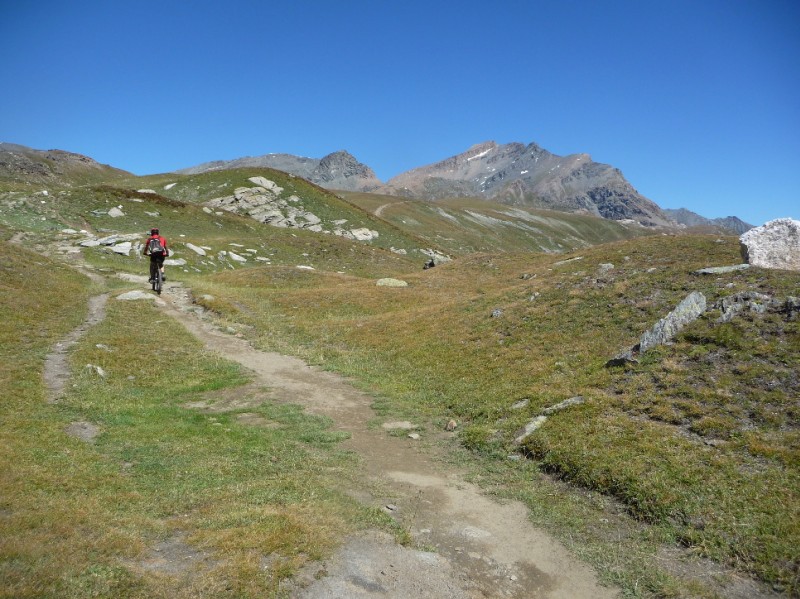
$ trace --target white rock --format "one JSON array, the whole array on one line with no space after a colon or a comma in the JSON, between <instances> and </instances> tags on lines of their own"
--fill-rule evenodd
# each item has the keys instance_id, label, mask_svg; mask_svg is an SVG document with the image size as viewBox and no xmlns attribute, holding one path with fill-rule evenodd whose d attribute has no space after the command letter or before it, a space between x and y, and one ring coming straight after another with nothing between
<instances>
[{"instance_id":1,"label":"white rock","mask_svg":"<svg viewBox=\"0 0 800 599\"><path fill-rule=\"evenodd\" d=\"M115 253L123 255L128 256L132 248L131 242L123 242L110 247L111 251Z\"/></svg>"},{"instance_id":2,"label":"white rock","mask_svg":"<svg viewBox=\"0 0 800 599\"><path fill-rule=\"evenodd\" d=\"M168 190L172 188L177 184L175 183L171 183L164 186L165 191L166 190Z\"/></svg>"},{"instance_id":3,"label":"white rock","mask_svg":"<svg viewBox=\"0 0 800 599\"><path fill-rule=\"evenodd\" d=\"M212 214L213 212L210 208L206 207L204 207L202 208L203 212L204 212L208 214Z\"/></svg>"},{"instance_id":4,"label":"white rock","mask_svg":"<svg viewBox=\"0 0 800 599\"><path fill-rule=\"evenodd\" d=\"M243 263L247 263L247 258L246 258L235 253L229 250L228 254L229 258L237 262Z\"/></svg>"},{"instance_id":5,"label":"white rock","mask_svg":"<svg viewBox=\"0 0 800 599\"><path fill-rule=\"evenodd\" d=\"M766 268L800 271L800 221L789 218L781 218L770 221L759 227L749 230L740 237L741 249L745 261L751 265Z\"/></svg>"},{"instance_id":6,"label":"white rock","mask_svg":"<svg viewBox=\"0 0 800 599\"><path fill-rule=\"evenodd\" d=\"M77 233L79 232L73 229L67 228L68 229L62 229L60 233L72 235Z\"/></svg>"},{"instance_id":7,"label":"white rock","mask_svg":"<svg viewBox=\"0 0 800 599\"><path fill-rule=\"evenodd\" d=\"M361 241L369 241L379 236L379 232L366 228L351 229L350 232L355 239Z\"/></svg>"},{"instance_id":8,"label":"white rock","mask_svg":"<svg viewBox=\"0 0 800 599\"><path fill-rule=\"evenodd\" d=\"M100 245L99 241L95 239L88 239L90 240L81 241L79 245L83 247L96 247Z\"/></svg>"},{"instance_id":9,"label":"white rock","mask_svg":"<svg viewBox=\"0 0 800 599\"><path fill-rule=\"evenodd\" d=\"M201 256L206 256L206 250L201 247L195 246L196 245L190 243L186 243L186 247Z\"/></svg>"},{"instance_id":10,"label":"white rock","mask_svg":"<svg viewBox=\"0 0 800 599\"><path fill-rule=\"evenodd\" d=\"M179 259L166 259L164 262L165 265L172 266L183 266L187 264L186 260L178 258Z\"/></svg>"},{"instance_id":11,"label":"white rock","mask_svg":"<svg viewBox=\"0 0 800 599\"><path fill-rule=\"evenodd\" d=\"M108 212L108 216L112 217L113 218L122 217L126 215L118 208L117 207L110 209Z\"/></svg>"},{"instance_id":12,"label":"white rock","mask_svg":"<svg viewBox=\"0 0 800 599\"><path fill-rule=\"evenodd\" d=\"M158 193L154 190L150 189L140 189L136 191L138 192L136 193L154 194Z\"/></svg>"},{"instance_id":13,"label":"white rock","mask_svg":"<svg viewBox=\"0 0 800 599\"><path fill-rule=\"evenodd\" d=\"M377 281L376 285L384 287L407 287L408 283L402 280L390 278L384 278Z\"/></svg>"},{"instance_id":14,"label":"white rock","mask_svg":"<svg viewBox=\"0 0 800 599\"><path fill-rule=\"evenodd\" d=\"M315 270L315 268L311 266L303 265L297 265L296 267L297 269L310 270Z\"/></svg>"}]
</instances>

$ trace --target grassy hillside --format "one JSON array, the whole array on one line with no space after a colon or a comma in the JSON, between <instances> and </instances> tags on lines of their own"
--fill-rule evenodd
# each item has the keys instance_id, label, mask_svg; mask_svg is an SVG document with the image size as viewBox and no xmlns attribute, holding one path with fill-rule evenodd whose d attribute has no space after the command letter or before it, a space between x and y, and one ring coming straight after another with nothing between
<instances>
[{"instance_id":1,"label":"grassy hillside","mask_svg":"<svg viewBox=\"0 0 800 599\"><path fill-rule=\"evenodd\" d=\"M373 213L378 213L381 218L442 248L452 255L497 251L505 252L524 251L564 252L594 244L636 237L648 232L638 225L624 225L617 222L594 217L558 212L512 207L480 199L451 199L434 202L426 202L382 195L354 192L338 192L347 200Z\"/></svg>"},{"instance_id":2,"label":"grassy hillside","mask_svg":"<svg viewBox=\"0 0 800 599\"><path fill-rule=\"evenodd\" d=\"M237 425L234 413L221 417L187 411L183 406L191 397L214 391L241 393L247 374L204 350L154 308L112 302L106 322L81 341L72 359L72 386L61 404L47 405L41 375L47 349L83 319L91 286L60 263L75 253L104 274L144 274L148 266L135 246L128 257L103 246L78 248L80 240L111 235L141 235L158 223L182 264L167 267L171 277L189 285L197 301L263 348L288 352L343 373L376 395L378 413L423 421L430 441L450 418L458 420L458 447L450 449L496 494L525 500L538 524L554 528L631 596L713 597L713 592L677 582L659 566L658 547L682 546L774 585L788 595L800 594L800 375L800 319L796 312L748 312L722 325L714 308L667 345L650 351L637 364L607 368L606 363L695 289L704 292L710 303L750 290L782 300L799 294L800 274L754 269L714 277L693 274L699 268L740 262L736 237L641 235L641 230L584 216L518 210L465 199L428 204L366 194L343 194L346 200L277 170L245 169L192 176L163 175L78 187L50 187L33 193L5 185L0 191L0 239L23 238L23 247L0 242L6 256L0 287L3 362L0 395L8 398L3 418L0 571L6 596L174 596L178 592L253 597L275 592L277 582L360 526L391 528L386 518L358 506L331 482L355 476L355 462L335 449L338 438L324 423L289 407L262 405L259 415L279 426L257 431ZM202 204L244 185L255 175L268 177L305 201L313 212L380 232L370 243L303 230L274 228L231 213L209 213ZM146 547L190 531L192 545L233 557L189 588L162 588L136 573ZM155 336L165 340L171 361L143 378L141 354ZM93 445L63 438L66 425L83 419L100 423L104 432ZM520 445L513 442L522 427L552 406L579 395L585 402L554 413ZM433 247L452 254L455 261L424 272L416 249ZM263 571L254 538L287 558ZM375 278L404 278L408 288L376 287ZM621 529L607 527L611 505L619 505ZM102 381L83 368L91 362L112 373ZM247 477L252 470L275 475L255 483ZM136 287L116 280L113 289ZM187 245L207 248L202 256Z\"/></svg>"},{"instance_id":3,"label":"grassy hillside","mask_svg":"<svg viewBox=\"0 0 800 599\"><path fill-rule=\"evenodd\" d=\"M739 263L736 238L656 236L601 246L570 255L574 260L540 254L474 255L435 269L405 276L410 288L383 289L366 280L345 280L312 272L290 278L270 269L220 274L198 285L217 299L212 307L254 327L254 341L264 347L296 352L356 378L382 398L382 410L428 420L434 428L455 417L461 424L460 439L465 446L499 463L518 450L548 473L621 501L632 516L661 528L669 537L699 553L742 568L793 593L799 592L800 500L800 358L800 318L788 314L748 312L728 324L717 324L715 309L682 332L673 344L652 350L636 365L608 368L604 363L667 313L691 290L701 290L711 303L740 291L755 290L784 300L800 289L800 274L755 269L722 276L693 275L698 268ZM522 426L548 408L576 395L586 398L585 404L555 414L518 449L511 441Z\"/></svg>"}]
</instances>

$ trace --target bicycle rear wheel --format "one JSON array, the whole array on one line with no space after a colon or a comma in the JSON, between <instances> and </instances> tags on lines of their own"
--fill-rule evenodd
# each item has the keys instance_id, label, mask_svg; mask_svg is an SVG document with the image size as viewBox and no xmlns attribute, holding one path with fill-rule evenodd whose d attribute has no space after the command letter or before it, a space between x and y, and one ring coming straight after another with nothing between
<instances>
[{"instance_id":1,"label":"bicycle rear wheel","mask_svg":"<svg viewBox=\"0 0 800 599\"><path fill-rule=\"evenodd\" d=\"M161 294L163 282L161 270L158 268L156 268L156 272L154 278L153 289L157 294Z\"/></svg>"}]
</instances>

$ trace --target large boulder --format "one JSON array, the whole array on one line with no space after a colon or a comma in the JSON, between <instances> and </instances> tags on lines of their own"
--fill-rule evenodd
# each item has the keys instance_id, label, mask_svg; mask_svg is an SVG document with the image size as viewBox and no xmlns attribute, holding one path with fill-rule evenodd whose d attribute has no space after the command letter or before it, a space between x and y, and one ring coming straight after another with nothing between
<instances>
[{"instance_id":1,"label":"large boulder","mask_svg":"<svg viewBox=\"0 0 800 599\"><path fill-rule=\"evenodd\" d=\"M770 221L759 227L749 230L740 237L742 255L745 261L751 265L766 268L800 271L800 221L789 218L781 218Z\"/></svg>"}]
</instances>

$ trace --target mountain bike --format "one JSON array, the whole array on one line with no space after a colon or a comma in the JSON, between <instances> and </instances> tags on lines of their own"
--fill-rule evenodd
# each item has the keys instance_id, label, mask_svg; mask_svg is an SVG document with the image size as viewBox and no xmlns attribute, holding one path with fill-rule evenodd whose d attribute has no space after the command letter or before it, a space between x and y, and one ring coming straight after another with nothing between
<instances>
[{"instance_id":1,"label":"mountain bike","mask_svg":"<svg viewBox=\"0 0 800 599\"><path fill-rule=\"evenodd\" d=\"M150 281L152 285L152 290L160 295L162 290L163 282L163 276L159 267L158 263L155 261L151 261L150 266Z\"/></svg>"}]
</instances>

